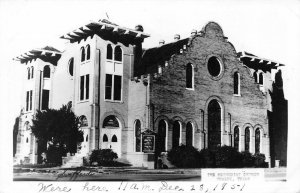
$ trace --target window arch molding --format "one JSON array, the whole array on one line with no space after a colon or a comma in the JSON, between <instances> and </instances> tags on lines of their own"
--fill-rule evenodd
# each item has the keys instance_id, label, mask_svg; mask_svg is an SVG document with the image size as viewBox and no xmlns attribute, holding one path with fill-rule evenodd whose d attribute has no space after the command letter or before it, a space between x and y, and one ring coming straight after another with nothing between
<instances>
[{"instance_id":1,"label":"window arch molding","mask_svg":"<svg viewBox=\"0 0 300 193\"><path fill-rule=\"evenodd\" d=\"M81 56L80 54L81 58L81 60L79 61L84 62L85 60L85 54L86 56L85 52L85 48L83 45L80 49Z\"/></svg>"},{"instance_id":2,"label":"window arch molding","mask_svg":"<svg viewBox=\"0 0 300 193\"><path fill-rule=\"evenodd\" d=\"M258 76L259 76L258 80L260 85L263 85L264 83L264 77L263 72L260 72Z\"/></svg>"},{"instance_id":3,"label":"window arch molding","mask_svg":"<svg viewBox=\"0 0 300 193\"><path fill-rule=\"evenodd\" d=\"M194 90L195 76L195 69L193 64L189 62L189 63L186 64L186 88L192 90Z\"/></svg>"},{"instance_id":4,"label":"window arch molding","mask_svg":"<svg viewBox=\"0 0 300 193\"><path fill-rule=\"evenodd\" d=\"M29 80L31 77L31 71L29 66L27 69L27 79Z\"/></svg>"},{"instance_id":5,"label":"window arch molding","mask_svg":"<svg viewBox=\"0 0 300 193\"><path fill-rule=\"evenodd\" d=\"M134 127L134 151L137 152L141 152L142 150L141 144L142 142L142 138L141 140L142 134L141 136L142 132L142 124L140 120L141 119L136 119L134 122L133 129Z\"/></svg>"},{"instance_id":6,"label":"window arch molding","mask_svg":"<svg viewBox=\"0 0 300 193\"><path fill-rule=\"evenodd\" d=\"M207 74L211 79L216 81L221 79L223 77L224 71L225 68L224 63L221 57L217 55L213 54L211 54L207 56L205 62L206 66L206 70ZM210 59L213 59L214 58L218 61L220 69L218 75L214 76L209 72Z\"/></svg>"},{"instance_id":7,"label":"window arch molding","mask_svg":"<svg viewBox=\"0 0 300 193\"><path fill-rule=\"evenodd\" d=\"M187 143L184 143L188 146L194 146L195 144L195 131L196 131L194 123L192 121L188 121L187 123L186 121L185 128L186 137L185 142ZM188 137L189 132L188 134L189 124L191 127L191 142L188 141L189 137L188 139L189 135ZM192 144L189 144L190 143Z\"/></svg>"},{"instance_id":8,"label":"window arch molding","mask_svg":"<svg viewBox=\"0 0 300 193\"><path fill-rule=\"evenodd\" d=\"M154 125L154 129L156 133L159 133L159 129L161 121L163 121L165 123L166 127L166 132L165 136L166 134L165 141L165 148L164 146L165 151L169 151L167 150L171 148L168 144L169 144L169 139L168 135L170 128L170 121L168 117L164 115L161 115L159 116L155 119Z\"/></svg>"},{"instance_id":9,"label":"window arch molding","mask_svg":"<svg viewBox=\"0 0 300 193\"><path fill-rule=\"evenodd\" d=\"M107 118L109 116L115 116L119 123L119 128L124 129L125 127L125 122L122 116L122 115L115 111L107 111L109 112L105 112L102 116L100 120L101 126L102 128L103 124L103 123L106 117Z\"/></svg>"},{"instance_id":10,"label":"window arch molding","mask_svg":"<svg viewBox=\"0 0 300 193\"><path fill-rule=\"evenodd\" d=\"M209 97L206 101L205 106L205 113L204 111L205 116L204 121L205 119L205 129L207 132L207 126L208 122L207 117L208 107L209 103L213 100L217 100L217 101L219 104L221 108L221 132L225 132L225 126L224 128L225 120L225 108L224 103L221 99L220 97L214 95L214 96Z\"/></svg>"},{"instance_id":11,"label":"window arch molding","mask_svg":"<svg viewBox=\"0 0 300 193\"><path fill-rule=\"evenodd\" d=\"M114 59L114 61L121 62L123 62L123 51L120 45L116 45L114 49L114 55L113 53Z\"/></svg>"},{"instance_id":12,"label":"window arch molding","mask_svg":"<svg viewBox=\"0 0 300 193\"><path fill-rule=\"evenodd\" d=\"M34 78L34 68L35 67L31 66L31 78Z\"/></svg>"},{"instance_id":13,"label":"window arch molding","mask_svg":"<svg viewBox=\"0 0 300 193\"><path fill-rule=\"evenodd\" d=\"M254 143L253 139L254 133L254 129L252 125L253 124L247 123L243 125L242 129L241 133L242 131L241 135L244 137L244 144L241 145L245 148L246 141L245 140L246 139L245 135L245 131L248 127L249 129L249 137L250 135L249 144L249 152L252 153L253 151L253 143Z\"/></svg>"},{"instance_id":14,"label":"window arch molding","mask_svg":"<svg viewBox=\"0 0 300 193\"><path fill-rule=\"evenodd\" d=\"M81 115L79 118L80 127L88 127L88 121L86 116L85 115Z\"/></svg>"},{"instance_id":15,"label":"window arch molding","mask_svg":"<svg viewBox=\"0 0 300 193\"><path fill-rule=\"evenodd\" d=\"M258 83L258 75L256 71L254 71L253 74L254 82L257 83Z\"/></svg>"},{"instance_id":16,"label":"window arch molding","mask_svg":"<svg viewBox=\"0 0 300 193\"><path fill-rule=\"evenodd\" d=\"M241 80L241 79L239 71L235 71L233 74L233 94L237 96L240 96L241 92L240 94Z\"/></svg>"},{"instance_id":17,"label":"window arch molding","mask_svg":"<svg viewBox=\"0 0 300 193\"><path fill-rule=\"evenodd\" d=\"M49 65L45 65L43 69L43 78L50 78L51 76L51 69Z\"/></svg>"},{"instance_id":18,"label":"window arch molding","mask_svg":"<svg viewBox=\"0 0 300 193\"><path fill-rule=\"evenodd\" d=\"M91 53L90 49L90 45L88 43L85 48L86 48L86 60L90 60Z\"/></svg>"}]
</instances>

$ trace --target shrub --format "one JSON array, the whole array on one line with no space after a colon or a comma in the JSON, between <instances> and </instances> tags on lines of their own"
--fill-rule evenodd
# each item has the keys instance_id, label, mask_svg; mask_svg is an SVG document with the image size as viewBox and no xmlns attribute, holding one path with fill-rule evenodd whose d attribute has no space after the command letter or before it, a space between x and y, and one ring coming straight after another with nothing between
<instances>
[{"instance_id":1,"label":"shrub","mask_svg":"<svg viewBox=\"0 0 300 193\"><path fill-rule=\"evenodd\" d=\"M255 167L259 167L266 168L268 167L268 163L266 162L265 161L265 155L263 154L257 153L259 154L254 154L254 163Z\"/></svg>"},{"instance_id":2,"label":"shrub","mask_svg":"<svg viewBox=\"0 0 300 193\"><path fill-rule=\"evenodd\" d=\"M214 153L215 157L216 165L214 165L218 168L234 168L241 167L241 155L237 150L232 147L226 146L221 146L223 147L218 147Z\"/></svg>"},{"instance_id":3,"label":"shrub","mask_svg":"<svg viewBox=\"0 0 300 193\"><path fill-rule=\"evenodd\" d=\"M106 165L112 162L113 162L113 160L118 158L117 154L110 149L101 149L97 150L93 150L89 158L90 164L94 163L92 162L97 162L99 166L100 165Z\"/></svg>"},{"instance_id":4,"label":"shrub","mask_svg":"<svg viewBox=\"0 0 300 193\"><path fill-rule=\"evenodd\" d=\"M254 157L251 153L247 152L243 151L245 152L241 152L241 163L242 167L253 167L255 166L254 162L255 164L254 160L255 161Z\"/></svg>"},{"instance_id":5,"label":"shrub","mask_svg":"<svg viewBox=\"0 0 300 193\"><path fill-rule=\"evenodd\" d=\"M214 152L209 149L202 149L200 152L200 167L207 168L214 168L216 164L215 163L215 157Z\"/></svg>"},{"instance_id":6,"label":"shrub","mask_svg":"<svg viewBox=\"0 0 300 193\"><path fill-rule=\"evenodd\" d=\"M171 149L168 153L167 158L171 163L177 167L184 168L196 168L200 166L200 155L199 151L195 148L190 146L181 145L181 146Z\"/></svg>"},{"instance_id":7,"label":"shrub","mask_svg":"<svg viewBox=\"0 0 300 193\"><path fill-rule=\"evenodd\" d=\"M47 150L46 153L47 157L47 161L45 161L49 164L54 164L61 165L62 163L62 157L66 155L66 153L67 153L65 148L60 146L58 146L50 145Z\"/></svg>"},{"instance_id":8,"label":"shrub","mask_svg":"<svg viewBox=\"0 0 300 193\"><path fill-rule=\"evenodd\" d=\"M175 166L181 168L199 168L197 167L206 168L230 168L253 167L266 167L269 165L265 162L265 158L264 154L256 154L254 155L248 152L238 152L235 148L227 146L218 147L213 150L207 149L203 149L199 152L198 150L193 147L188 147L184 145L171 149L168 153L168 160Z\"/></svg>"}]
</instances>

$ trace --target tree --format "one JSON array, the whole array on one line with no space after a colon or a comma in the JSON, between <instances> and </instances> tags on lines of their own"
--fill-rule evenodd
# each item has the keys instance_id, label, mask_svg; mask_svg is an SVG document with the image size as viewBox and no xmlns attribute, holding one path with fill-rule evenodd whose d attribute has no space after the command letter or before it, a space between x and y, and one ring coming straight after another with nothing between
<instances>
[{"instance_id":1,"label":"tree","mask_svg":"<svg viewBox=\"0 0 300 193\"><path fill-rule=\"evenodd\" d=\"M79 120L71 109L71 103L66 104L68 105L64 105L58 110L56 109L38 110L32 122L33 124L31 128L32 132L36 137L39 143L45 144L49 142L51 146L58 147L66 152L76 153L77 149L77 144L83 141L83 132L79 130L80 125Z\"/></svg>"}]
</instances>

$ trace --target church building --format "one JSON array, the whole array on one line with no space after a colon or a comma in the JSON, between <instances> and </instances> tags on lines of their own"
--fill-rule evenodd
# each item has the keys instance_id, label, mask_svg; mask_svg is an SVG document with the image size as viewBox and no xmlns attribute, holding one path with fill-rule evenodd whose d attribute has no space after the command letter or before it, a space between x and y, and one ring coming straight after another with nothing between
<instances>
[{"instance_id":1,"label":"church building","mask_svg":"<svg viewBox=\"0 0 300 193\"><path fill-rule=\"evenodd\" d=\"M64 166L81 165L83 158L88 156L94 149L111 149L118 154L119 160L135 166L154 167L153 151L160 152L160 157L167 162L165 158L169 150L182 144L200 149L207 148L211 149L225 145L234 147L239 151L264 154L271 167L280 160L281 165L286 165L287 139L287 102L284 98L282 87L281 68L283 64L243 51L238 53L224 34L220 25L214 22L209 22L200 30L192 30L191 35L182 39L177 33L174 37L174 41L166 43L162 40L155 48L143 49L143 40L150 37L139 24L133 29L120 26L104 19L97 22L91 22L60 37L68 41L63 52L48 46L41 49L34 49L14 59L25 65L23 106L20 116L19 129L15 162L37 163L41 152L37 146L36 140L30 129L31 121L37 110L56 109L70 102L75 113L81 120L80 128L84 134L84 139L75 155L70 155L64 159ZM154 149L151 153L144 150L143 136L149 132L155 135ZM279 127L278 119L281 120Z\"/></svg>"}]
</instances>

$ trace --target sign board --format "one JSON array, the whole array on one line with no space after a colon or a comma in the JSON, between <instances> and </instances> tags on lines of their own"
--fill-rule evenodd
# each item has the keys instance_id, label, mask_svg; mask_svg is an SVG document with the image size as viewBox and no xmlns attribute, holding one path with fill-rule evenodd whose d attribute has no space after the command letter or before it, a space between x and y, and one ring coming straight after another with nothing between
<instances>
[{"instance_id":1,"label":"sign board","mask_svg":"<svg viewBox=\"0 0 300 193\"><path fill-rule=\"evenodd\" d=\"M142 135L142 148L143 152L147 152L146 153L150 152L154 152L155 150L155 135Z\"/></svg>"}]
</instances>

